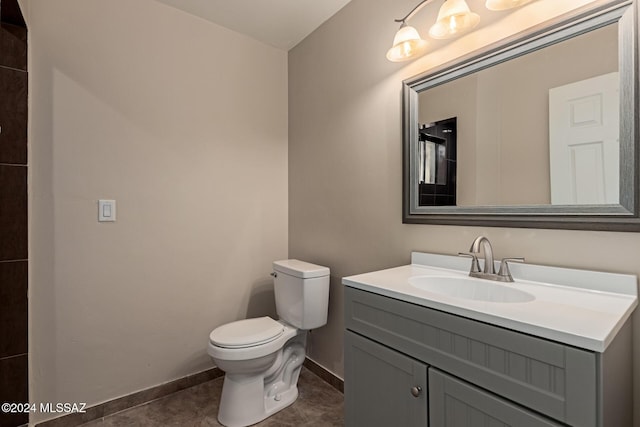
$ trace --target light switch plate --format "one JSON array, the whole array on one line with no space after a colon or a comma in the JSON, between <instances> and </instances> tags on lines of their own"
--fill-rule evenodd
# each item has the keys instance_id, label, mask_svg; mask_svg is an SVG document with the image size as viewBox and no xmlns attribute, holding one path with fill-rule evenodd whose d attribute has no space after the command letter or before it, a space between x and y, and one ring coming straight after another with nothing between
<instances>
[{"instance_id":1,"label":"light switch plate","mask_svg":"<svg viewBox=\"0 0 640 427\"><path fill-rule=\"evenodd\" d=\"M116 222L116 200L98 200L98 222Z\"/></svg>"}]
</instances>

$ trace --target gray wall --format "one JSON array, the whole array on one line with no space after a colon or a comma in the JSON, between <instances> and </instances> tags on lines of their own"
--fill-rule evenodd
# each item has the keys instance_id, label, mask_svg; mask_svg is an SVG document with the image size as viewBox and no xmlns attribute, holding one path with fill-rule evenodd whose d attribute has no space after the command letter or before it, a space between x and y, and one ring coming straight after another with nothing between
<instances>
[{"instance_id":1,"label":"gray wall","mask_svg":"<svg viewBox=\"0 0 640 427\"><path fill-rule=\"evenodd\" d=\"M432 43L436 50L426 57L408 64L396 64L386 61L385 56L397 27L392 20L403 15L416 4L414 0L354 0L289 53L289 256L330 266L332 274L329 324L311 334L309 356L340 376L343 371L342 345L343 311L341 277L409 263L411 250L451 254L466 250L477 235L484 234L491 239L497 256L525 256L531 263L640 274L640 233L623 233L414 225L405 225L401 223L402 179L401 144L401 84L402 80L508 34L569 10L560 8L576 7L589 2L534 2L510 15L498 14L501 32L492 25L470 37L464 37L444 46ZM634 317L635 381L635 396L640 396L640 315ZM411 21L425 35L433 12L426 10ZM481 10L483 2L469 1L473 8Z\"/></svg>"}]
</instances>

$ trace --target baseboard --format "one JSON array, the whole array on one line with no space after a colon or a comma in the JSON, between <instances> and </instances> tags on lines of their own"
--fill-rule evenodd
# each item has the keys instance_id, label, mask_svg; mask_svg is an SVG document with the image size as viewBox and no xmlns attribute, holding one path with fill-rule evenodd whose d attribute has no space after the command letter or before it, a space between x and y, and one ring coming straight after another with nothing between
<instances>
[{"instance_id":1,"label":"baseboard","mask_svg":"<svg viewBox=\"0 0 640 427\"><path fill-rule=\"evenodd\" d=\"M75 413L64 415L60 417L38 423L36 427L72 427L111 415L121 411L153 401L179 391L214 379L222 376L225 374L217 367L195 374L191 375L135 393L111 400L107 402L86 408L86 412L82 413Z\"/></svg>"},{"instance_id":2,"label":"baseboard","mask_svg":"<svg viewBox=\"0 0 640 427\"><path fill-rule=\"evenodd\" d=\"M340 378L336 375L319 364L311 359L307 357L304 362L304 366L334 388L344 394L344 380Z\"/></svg>"},{"instance_id":3,"label":"baseboard","mask_svg":"<svg viewBox=\"0 0 640 427\"><path fill-rule=\"evenodd\" d=\"M224 375L223 371L216 367L208 370L138 392L87 408L86 412L69 414L56 418L38 423L36 427L72 427L111 415L152 401L187 388L209 381ZM306 358L304 362L305 367L331 386L342 393L344 392L344 381L340 378L313 360Z\"/></svg>"}]
</instances>

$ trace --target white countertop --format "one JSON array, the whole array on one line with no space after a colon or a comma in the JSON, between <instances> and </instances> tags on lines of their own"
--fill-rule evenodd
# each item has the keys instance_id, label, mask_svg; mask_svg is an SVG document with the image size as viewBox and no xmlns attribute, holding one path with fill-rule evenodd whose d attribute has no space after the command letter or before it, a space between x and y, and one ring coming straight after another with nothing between
<instances>
[{"instance_id":1,"label":"white countertop","mask_svg":"<svg viewBox=\"0 0 640 427\"><path fill-rule=\"evenodd\" d=\"M523 264L509 264L515 282L503 284L530 293L536 297L533 301L517 303L488 302L452 297L420 289L409 284L409 278L419 276L467 276L470 260L453 256L413 252L412 264L343 278L344 285L469 318L596 352L603 352L612 341L638 304L636 276L632 275L598 272Z\"/></svg>"}]
</instances>

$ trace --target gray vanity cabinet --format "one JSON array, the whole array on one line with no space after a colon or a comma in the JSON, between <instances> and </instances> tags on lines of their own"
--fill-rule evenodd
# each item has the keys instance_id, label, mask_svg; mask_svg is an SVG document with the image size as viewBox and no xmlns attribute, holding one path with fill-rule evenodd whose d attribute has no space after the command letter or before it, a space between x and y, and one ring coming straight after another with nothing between
<instances>
[{"instance_id":1,"label":"gray vanity cabinet","mask_svg":"<svg viewBox=\"0 0 640 427\"><path fill-rule=\"evenodd\" d=\"M386 427L390 426L419 427L435 426L442 427L560 427L560 425L439 371L411 358L352 332L345 331L345 363L347 367L345 382L346 426Z\"/></svg>"},{"instance_id":2,"label":"gray vanity cabinet","mask_svg":"<svg viewBox=\"0 0 640 427\"><path fill-rule=\"evenodd\" d=\"M564 425L584 427L630 426L632 417L631 342L629 323L622 329L604 354L588 351L369 292L346 286L345 294L345 381L346 425L353 427L387 425L446 427L478 426L549 426ZM417 397L413 396L414 387L421 387Z\"/></svg>"},{"instance_id":3,"label":"gray vanity cabinet","mask_svg":"<svg viewBox=\"0 0 640 427\"><path fill-rule=\"evenodd\" d=\"M345 336L345 361L348 377L345 382L346 424L350 426L427 426L427 365L347 330Z\"/></svg>"},{"instance_id":4,"label":"gray vanity cabinet","mask_svg":"<svg viewBox=\"0 0 640 427\"><path fill-rule=\"evenodd\" d=\"M453 427L473 427L477 426L498 427L560 427L561 425L530 411L471 385L436 369L432 368L429 371L429 400L430 426Z\"/></svg>"}]
</instances>

